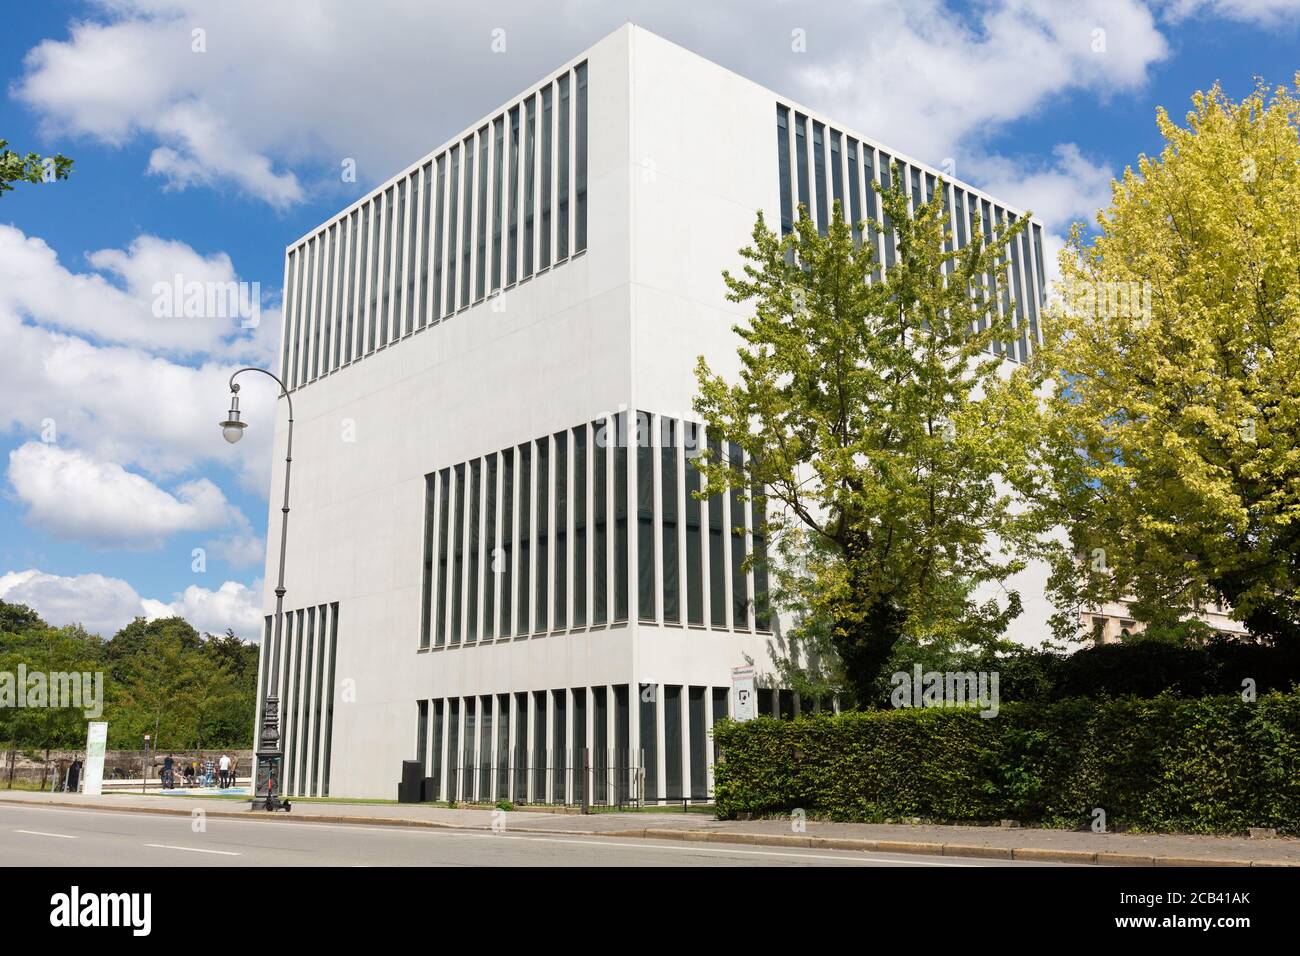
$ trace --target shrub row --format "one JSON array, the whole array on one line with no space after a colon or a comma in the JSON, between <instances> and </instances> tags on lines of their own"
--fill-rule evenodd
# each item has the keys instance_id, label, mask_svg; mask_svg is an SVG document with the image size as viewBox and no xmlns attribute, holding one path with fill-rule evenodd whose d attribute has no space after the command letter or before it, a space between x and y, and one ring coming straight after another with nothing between
<instances>
[{"instance_id":1,"label":"shrub row","mask_svg":"<svg viewBox=\"0 0 1300 956\"><path fill-rule=\"evenodd\" d=\"M762 717L746 723L724 721L713 729L722 757L716 772L716 812L723 819L742 814L777 814L801 808L810 815L845 821L878 822L910 816L939 821L985 822L1008 818L1055 827L1080 828L1092 823L1094 807L1105 810L1108 829L1210 833L1241 832L1248 827L1274 827L1289 834L1300 834L1300 689L1262 695L1253 703L1236 696L1190 699L1166 695L1151 699L1068 700L1054 704L1006 703L995 718L981 718L974 710L938 708L817 715L788 721Z\"/></svg>"}]
</instances>

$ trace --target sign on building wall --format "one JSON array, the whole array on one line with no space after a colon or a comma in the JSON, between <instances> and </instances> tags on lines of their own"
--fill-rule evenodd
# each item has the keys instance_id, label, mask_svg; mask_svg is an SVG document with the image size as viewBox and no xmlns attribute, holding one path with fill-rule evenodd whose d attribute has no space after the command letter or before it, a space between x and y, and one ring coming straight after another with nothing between
<instances>
[{"instance_id":1,"label":"sign on building wall","mask_svg":"<svg viewBox=\"0 0 1300 956\"><path fill-rule=\"evenodd\" d=\"M86 751L83 793L90 795L101 795L102 786L107 736L107 722L89 722Z\"/></svg>"},{"instance_id":2,"label":"sign on building wall","mask_svg":"<svg viewBox=\"0 0 1300 956\"><path fill-rule=\"evenodd\" d=\"M732 710L733 718L738 721L748 721L757 716L757 707L755 673L755 668L751 665L741 667L732 668L733 699L732 704Z\"/></svg>"}]
</instances>

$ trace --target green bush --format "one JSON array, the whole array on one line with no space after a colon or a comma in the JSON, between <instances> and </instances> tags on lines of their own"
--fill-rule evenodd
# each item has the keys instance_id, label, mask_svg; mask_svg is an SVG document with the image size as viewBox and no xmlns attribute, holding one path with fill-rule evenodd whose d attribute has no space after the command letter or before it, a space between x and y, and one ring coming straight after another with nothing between
<instances>
[{"instance_id":1,"label":"green bush","mask_svg":"<svg viewBox=\"0 0 1300 956\"><path fill-rule=\"evenodd\" d=\"M816 715L788 721L765 717L744 723L723 721L713 729L723 757L716 770L717 816L782 813L795 809L837 820L872 822L908 817L982 823L1005 818L1074 829L1091 823L1093 808L1104 808L1109 829L1213 833L1240 832L1254 825L1300 835L1300 690L1263 694L1252 704L1236 696L1188 699L1167 694L1153 699L1066 700L1055 704L1005 703L994 718L981 718L976 710L931 708Z\"/></svg>"}]
</instances>

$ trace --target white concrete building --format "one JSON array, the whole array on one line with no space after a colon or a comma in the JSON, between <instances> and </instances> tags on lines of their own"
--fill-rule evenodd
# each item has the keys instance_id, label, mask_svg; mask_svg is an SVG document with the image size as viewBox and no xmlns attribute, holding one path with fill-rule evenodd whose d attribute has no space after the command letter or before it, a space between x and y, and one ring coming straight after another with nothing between
<instances>
[{"instance_id":1,"label":"white concrete building","mask_svg":"<svg viewBox=\"0 0 1300 956\"><path fill-rule=\"evenodd\" d=\"M786 227L800 202L823 224L837 198L854 220L878 215L868 183L897 163L912 197L931 195L940 173L639 28L626 25L287 247L281 372L293 395L296 414L286 638L276 647L269 615L262 659L262 694L274 676L281 703L287 793L392 798L405 760L419 759L440 799L577 800L584 785L593 801L704 798L712 792L711 723L729 710L731 669L748 661L769 667L770 623L752 600L767 589L764 573L743 573L744 555L762 547L749 505L734 499L694 500L690 449L708 440L691 415L697 355L727 375L738 369L732 326L745 312L725 300L721 270L738 267L758 210ZM1017 336L1004 350L1015 361L1035 347L1044 278L1040 226L1033 223L1013 252L1014 289ZM989 224L1023 215L969 186L946 186L955 235L964 244L976 209ZM280 522L269 521L267 581L273 581ZM767 690L760 705L789 712L793 696ZM878 251L887 266L895 254L889 240ZM574 773L589 750L593 773ZM276 441L284 448L284 402ZM284 480L279 453L272 488Z\"/></svg>"}]
</instances>

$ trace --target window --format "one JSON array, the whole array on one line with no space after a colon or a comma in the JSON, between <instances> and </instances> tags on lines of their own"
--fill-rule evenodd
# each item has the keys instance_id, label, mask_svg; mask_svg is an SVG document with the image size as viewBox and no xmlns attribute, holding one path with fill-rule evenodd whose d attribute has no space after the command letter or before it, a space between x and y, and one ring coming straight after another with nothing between
<instances>
[{"instance_id":1,"label":"window","mask_svg":"<svg viewBox=\"0 0 1300 956\"><path fill-rule=\"evenodd\" d=\"M475 459L469 467L469 500L468 589L466 605L467 621L467 642L475 642L478 637L478 602L480 582L480 510L482 467L481 460Z\"/></svg>"},{"instance_id":2,"label":"window","mask_svg":"<svg viewBox=\"0 0 1300 956\"><path fill-rule=\"evenodd\" d=\"M400 243L400 230L394 230L395 220L400 221L400 210L394 211L394 187L389 187L385 192L383 198L383 224L382 239L384 251L378 262L382 264L382 272L376 276L381 285L380 306L377 319L379 339L378 343L381 347L387 344L389 336L390 308L390 296L395 278L400 280L400 266L394 267L394 237ZM397 261L400 262L400 253Z\"/></svg>"},{"instance_id":3,"label":"window","mask_svg":"<svg viewBox=\"0 0 1300 956\"><path fill-rule=\"evenodd\" d=\"M338 366L338 345L340 337L336 329L338 318L335 302L336 288L335 284L337 249L340 233L340 227L336 224L331 226L328 232L328 262L325 285L327 300L328 322L326 328L326 337L324 345L325 357L325 372L331 371Z\"/></svg>"},{"instance_id":4,"label":"window","mask_svg":"<svg viewBox=\"0 0 1300 956\"><path fill-rule=\"evenodd\" d=\"M564 803L567 795L567 768L572 765L569 758L567 735L567 691L562 689L552 691L552 744L552 799L557 803Z\"/></svg>"},{"instance_id":5,"label":"window","mask_svg":"<svg viewBox=\"0 0 1300 956\"><path fill-rule=\"evenodd\" d=\"M768 597L768 586L766 508L765 498L762 493L762 489L755 488L751 496L751 522L754 556L753 573L756 629L767 632L770 628L770 601Z\"/></svg>"},{"instance_id":6,"label":"window","mask_svg":"<svg viewBox=\"0 0 1300 956\"><path fill-rule=\"evenodd\" d=\"M522 275L526 279L532 275L534 266L534 222L536 167L537 154L536 143L536 97L528 99L525 104L526 148L525 157L523 268Z\"/></svg>"},{"instance_id":7,"label":"window","mask_svg":"<svg viewBox=\"0 0 1300 956\"><path fill-rule=\"evenodd\" d=\"M553 127L552 88L550 84L542 89L541 184L541 226L539 268L543 269L549 267L551 260L552 175Z\"/></svg>"},{"instance_id":8,"label":"window","mask_svg":"<svg viewBox=\"0 0 1300 956\"><path fill-rule=\"evenodd\" d=\"M433 722L431 771L429 775L433 777L432 792L437 797L441 792L443 743L445 732L445 702L440 699L433 701Z\"/></svg>"},{"instance_id":9,"label":"window","mask_svg":"<svg viewBox=\"0 0 1300 956\"><path fill-rule=\"evenodd\" d=\"M575 68L576 82L576 124L575 137L576 141L575 228L575 252L581 252L587 248L587 112L587 66L585 62Z\"/></svg>"},{"instance_id":10,"label":"window","mask_svg":"<svg viewBox=\"0 0 1300 956\"><path fill-rule=\"evenodd\" d=\"M608 616L608 581L607 577L608 539L608 480L607 473L610 437L608 420L597 420L593 425L593 583L593 623L599 625L606 623Z\"/></svg>"},{"instance_id":11,"label":"window","mask_svg":"<svg viewBox=\"0 0 1300 956\"><path fill-rule=\"evenodd\" d=\"M699 451L700 425L688 422L684 425L686 462L685 479L686 572L687 618L688 624L700 626L704 625L704 610L702 512L703 504L697 496L702 486L701 475L695 464Z\"/></svg>"},{"instance_id":12,"label":"window","mask_svg":"<svg viewBox=\"0 0 1300 956\"><path fill-rule=\"evenodd\" d=\"M682 761L682 687L678 685L665 685L663 689L664 695L664 723L665 799L679 799L683 796Z\"/></svg>"},{"instance_id":13,"label":"window","mask_svg":"<svg viewBox=\"0 0 1300 956\"><path fill-rule=\"evenodd\" d=\"M422 614L419 644L420 648L428 648L430 639L430 606L433 563L434 535L436 515L436 483L434 475L426 475L423 572L422 581Z\"/></svg>"},{"instance_id":14,"label":"window","mask_svg":"<svg viewBox=\"0 0 1300 956\"><path fill-rule=\"evenodd\" d=\"M705 724L706 704L705 694L708 688L692 686L688 688L688 697L687 704L688 718L690 777L691 783L689 796L693 799L704 799L707 795L706 728Z\"/></svg>"},{"instance_id":15,"label":"window","mask_svg":"<svg viewBox=\"0 0 1300 956\"><path fill-rule=\"evenodd\" d=\"M405 263L406 246L405 242L406 226L406 180L401 180L397 185L397 203L393 226L395 241L390 270L393 303L391 319L385 325L391 324L393 338L399 337L402 332L402 317L404 313Z\"/></svg>"},{"instance_id":16,"label":"window","mask_svg":"<svg viewBox=\"0 0 1300 956\"><path fill-rule=\"evenodd\" d=\"M460 177L460 152L458 146L453 146L450 151L450 172L448 206L448 240L447 285L445 311L448 316L456 311L456 274L458 253L457 248L458 224L458 192Z\"/></svg>"},{"instance_id":17,"label":"window","mask_svg":"<svg viewBox=\"0 0 1300 956\"><path fill-rule=\"evenodd\" d=\"M479 130L479 152L477 193L478 209L476 219L477 236L475 273L476 277L475 300L484 298L486 292L487 270L487 215L489 156L489 127L485 126Z\"/></svg>"},{"instance_id":18,"label":"window","mask_svg":"<svg viewBox=\"0 0 1300 956\"><path fill-rule=\"evenodd\" d=\"M419 700L417 704L417 722L416 759L421 763L421 777L427 776L428 760L428 732L429 700Z\"/></svg>"},{"instance_id":19,"label":"window","mask_svg":"<svg viewBox=\"0 0 1300 956\"><path fill-rule=\"evenodd\" d=\"M798 202L801 209L797 211L796 218L806 212L811 215L811 206L809 188L808 152L807 135L807 118L801 114L795 113L795 161L797 176Z\"/></svg>"},{"instance_id":20,"label":"window","mask_svg":"<svg viewBox=\"0 0 1300 956\"><path fill-rule=\"evenodd\" d=\"M497 533L496 524L498 512L498 457L494 454L486 458L486 488L485 543L486 571L484 585L484 639L491 639L496 636L495 615L495 586L499 570L499 557L497 551Z\"/></svg>"},{"instance_id":21,"label":"window","mask_svg":"<svg viewBox=\"0 0 1300 956\"><path fill-rule=\"evenodd\" d=\"M446 632L449 561L449 537L450 469L442 469L438 474L439 494L438 559L438 597L436 607L435 641L437 646L444 646L446 637Z\"/></svg>"},{"instance_id":22,"label":"window","mask_svg":"<svg viewBox=\"0 0 1300 956\"><path fill-rule=\"evenodd\" d=\"M824 236L827 231L829 221L827 203L827 190L824 151L824 125L814 120L813 127L813 154L817 210L818 232Z\"/></svg>"},{"instance_id":23,"label":"window","mask_svg":"<svg viewBox=\"0 0 1300 956\"><path fill-rule=\"evenodd\" d=\"M856 140L848 137L847 142L848 183L849 205L848 211L855 245L860 243L862 239L862 231L860 227L862 220L862 211L859 180L858 144Z\"/></svg>"},{"instance_id":24,"label":"window","mask_svg":"<svg viewBox=\"0 0 1300 956\"><path fill-rule=\"evenodd\" d=\"M881 223L883 231L885 255L884 259L885 269L893 268L895 261L895 238L889 216L881 207ZM879 165L880 184L883 191L891 191L893 184L891 166L892 160L887 154L881 153Z\"/></svg>"},{"instance_id":25,"label":"window","mask_svg":"<svg viewBox=\"0 0 1300 956\"><path fill-rule=\"evenodd\" d=\"M373 352L377 344L378 291L382 278L380 274L380 239L381 235L380 210L380 202L377 197L371 204L369 280L368 285L369 291L367 352Z\"/></svg>"},{"instance_id":26,"label":"window","mask_svg":"<svg viewBox=\"0 0 1300 956\"><path fill-rule=\"evenodd\" d=\"M287 385L291 383L289 372L291 357L294 350L294 332L296 327L294 321L297 299L295 288L300 256L299 250L295 249L288 253L286 274L288 279L285 294L285 339L281 361L281 378Z\"/></svg>"},{"instance_id":27,"label":"window","mask_svg":"<svg viewBox=\"0 0 1300 956\"><path fill-rule=\"evenodd\" d=\"M846 206L843 188L843 181L841 147L841 135L839 131L831 130L830 135L830 155L833 204L839 203L839 216L843 217L846 211Z\"/></svg>"},{"instance_id":28,"label":"window","mask_svg":"<svg viewBox=\"0 0 1300 956\"><path fill-rule=\"evenodd\" d=\"M678 501L679 485L677 475L677 434L678 424L673 418L663 417L661 421L660 439L662 535L663 591L663 617L666 622L680 623L680 601L678 571L679 552L678 531Z\"/></svg>"},{"instance_id":29,"label":"window","mask_svg":"<svg viewBox=\"0 0 1300 956\"><path fill-rule=\"evenodd\" d=\"M444 210L447 173L447 155L443 154L437 158L436 219L434 230L433 267L434 276L430 317L431 322L438 321L443 311L442 285L444 269L443 253Z\"/></svg>"},{"instance_id":30,"label":"window","mask_svg":"<svg viewBox=\"0 0 1300 956\"><path fill-rule=\"evenodd\" d=\"M637 546L638 616L642 621L656 621L655 580L655 524L654 491L655 455L651 440L652 415L639 411L636 418L637 518Z\"/></svg>"},{"instance_id":31,"label":"window","mask_svg":"<svg viewBox=\"0 0 1300 956\"><path fill-rule=\"evenodd\" d=\"M450 709L448 731L448 750L447 787L446 792L448 799L457 799L459 795L458 784L461 776L459 770L462 758L460 751L460 698L450 698Z\"/></svg>"},{"instance_id":32,"label":"window","mask_svg":"<svg viewBox=\"0 0 1300 956\"><path fill-rule=\"evenodd\" d=\"M480 731L478 757L479 770L478 799L485 802L490 794L493 747L493 697L485 695L479 698L479 725Z\"/></svg>"},{"instance_id":33,"label":"window","mask_svg":"<svg viewBox=\"0 0 1300 956\"><path fill-rule=\"evenodd\" d=\"M789 111L787 107L777 104L777 145L779 198L782 238L793 230L792 190L790 162L789 125Z\"/></svg>"},{"instance_id":34,"label":"window","mask_svg":"<svg viewBox=\"0 0 1300 956\"><path fill-rule=\"evenodd\" d=\"M413 331L416 312L415 305L418 265L421 247L417 246L422 211L428 213L421 204L421 174L418 170L410 176L409 197L407 220L408 237L405 269L406 273L406 291L404 297L405 308L402 314L401 330L403 334Z\"/></svg>"},{"instance_id":35,"label":"window","mask_svg":"<svg viewBox=\"0 0 1300 956\"><path fill-rule=\"evenodd\" d=\"M733 624L736 629L748 629L748 598L747 577L744 567L746 552L745 511L743 498L738 486L730 490L731 557ZM743 475L743 451L734 444L729 444L729 465L733 475Z\"/></svg>"},{"instance_id":36,"label":"window","mask_svg":"<svg viewBox=\"0 0 1300 956\"><path fill-rule=\"evenodd\" d=\"M431 232L430 209L430 197L434 188L432 168L432 163L425 165L422 172L423 186L420 192L421 210L420 214L421 234L419 265L419 286L417 304L417 328L424 328L428 322L429 264L431 257L430 236Z\"/></svg>"},{"instance_id":37,"label":"window","mask_svg":"<svg viewBox=\"0 0 1300 956\"><path fill-rule=\"evenodd\" d=\"M315 283L316 241L314 237L308 241L306 254L307 270L304 305L304 349L301 367L299 371L299 381L304 383L309 380L311 369L311 360L315 353L315 333L316 327L315 310L316 306Z\"/></svg>"},{"instance_id":38,"label":"window","mask_svg":"<svg viewBox=\"0 0 1300 956\"><path fill-rule=\"evenodd\" d=\"M457 644L461 641L463 617L463 583L465 540L466 469L464 463L455 467L454 471L456 490L455 531L452 543L453 565L451 609L452 611L451 644Z\"/></svg>"},{"instance_id":39,"label":"window","mask_svg":"<svg viewBox=\"0 0 1300 956\"><path fill-rule=\"evenodd\" d=\"M558 153L557 174L558 198L557 223L556 260L562 260L569 255L569 186L570 164L569 148L570 126L569 112L570 108L569 76L567 73L558 79Z\"/></svg>"},{"instance_id":40,"label":"window","mask_svg":"<svg viewBox=\"0 0 1300 956\"><path fill-rule=\"evenodd\" d=\"M555 545L554 596L552 629L559 630L567 627L568 539L568 432L558 432L553 437L555 453Z\"/></svg>"},{"instance_id":41,"label":"window","mask_svg":"<svg viewBox=\"0 0 1300 956\"><path fill-rule=\"evenodd\" d=\"M710 620L713 627L726 628L727 618L724 530L724 506L723 495L719 492L708 497L709 525ZM713 463L721 461L721 445L718 440L710 438L708 442L709 461Z\"/></svg>"},{"instance_id":42,"label":"window","mask_svg":"<svg viewBox=\"0 0 1300 956\"><path fill-rule=\"evenodd\" d=\"M520 144L520 109L517 105L510 110L510 148L509 225L507 241L507 271L506 280L508 285L515 283L517 276L519 181L520 158L519 154Z\"/></svg>"},{"instance_id":43,"label":"window","mask_svg":"<svg viewBox=\"0 0 1300 956\"><path fill-rule=\"evenodd\" d=\"M639 693L640 707L640 745L644 755L644 775L645 799L650 802L656 802L659 795L658 780L658 735L657 731L658 687L653 684L641 684Z\"/></svg>"},{"instance_id":44,"label":"window","mask_svg":"<svg viewBox=\"0 0 1300 956\"><path fill-rule=\"evenodd\" d=\"M525 635L531 632L530 615L530 559L531 469L532 459L531 442L519 446L519 556L518 604L519 618L517 634Z\"/></svg>"},{"instance_id":45,"label":"window","mask_svg":"<svg viewBox=\"0 0 1300 956\"><path fill-rule=\"evenodd\" d=\"M497 117L493 122L494 145L492 252L491 288L494 292L501 287L501 251L503 212L503 205L505 194L503 178L504 154L504 130L505 122L503 117Z\"/></svg>"},{"instance_id":46,"label":"window","mask_svg":"<svg viewBox=\"0 0 1300 956\"><path fill-rule=\"evenodd\" d=\"M549 438L541 438L536 444L537 477L536 560L536 609L534 631L547 631L548 613L548 560L550 555L549 540L550 446Z\"/></svg>"},{"instance_id":47,"label":"window","mask_svg":"<svg viewBox=\"0 0 1300 956\"><path fill-rule=\"evenodd\" d=\"M574 495L573 499L574 521L573 587L574 597L573 623L575 627L585 627L587 623L587 554L587 426L579 426L573 430L574 458Z\"/></svg>"},{"instance_id":48,"label":"window","mask_svg":"<svg viewBox=\"0 0 1300 956\"><path fill-rule=\"evenodd\" d=\"M502 484L502 535L501 558L499 571L501 582L501 635L506 636L514 634L512 614L512 562L514 546L514 507L515 483L514 448L509 448L501 452L503 477Z\"/></svg>"},{"instance_id":49,"label":"window","mask_svg":"<svg viewBox=\"0 0 1300 956\"><path fill-rule=\"evenodd\" d=\"M547 787L546 770L553 755L547 747L547 699L548 695L546 691L537 691L533 693L534 711L534 744L532 761L534 768L532 802L547 802Z\"/></svg>"},{"instance_id":50,"label":"window","mask_svg":"<svg viewBox=\"0 0 1300 956\"><path fill-rule=\"evenodd\" d=\"M469 304L472 287L471 262L474 189L474 139L472 135L464 141L463 152L464 171L462 236L460 246L461 255L460 282L460 308Z\"/></svg>"},{"instance_id":51,"label":"window","mask_svg":"<svg viewBox=\"0 0 1300 956\"><path fill-rule=\"evenodd\" d=\"M614 582L615 596L614 621L626 621L628 617L629 601L628 484L628 425L626 412L620 412L615 418L616 432L614 450Z\"/></svg>"},{"instance_id":52,"label":"window","mask_svg":"<svg viewBox=\"0 0 1300 956\"><path fill-rule=\"evenodd\" d=\"M529 748L529 719L528 706L529 696L526 691L514 694L517 728L514 761L515 766L514 781L514 799L520 803L528 799L528 779L527 775Z\"/></svg>"}]
</instances>

